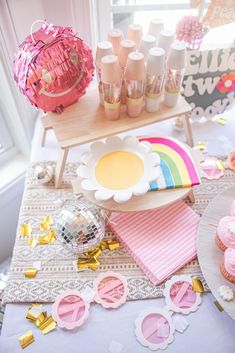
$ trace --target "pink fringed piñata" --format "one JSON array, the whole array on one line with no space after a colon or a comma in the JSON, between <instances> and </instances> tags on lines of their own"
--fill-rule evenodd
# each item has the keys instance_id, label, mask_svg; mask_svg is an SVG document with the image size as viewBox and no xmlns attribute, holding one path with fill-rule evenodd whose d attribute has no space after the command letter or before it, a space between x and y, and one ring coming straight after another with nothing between
<instances>
[{"instance_id":1,"label":"pink fringed pi\u00f1ata","mask_svg":"<svg viewBox=\"0 0 235 353\"><path fill-rule=\"evenodd\" d=\"M62 112L65 107L73 103L86 93L85 92L93 76L94 69L92 53L87 44L74 33L71 27L65 27L57 26L44 22L40 29L27 37L21 45L14 61L14 78L23 94L27 96L31 103L37 107L45 111L54 111L58 113Z\"/></svg>"}]
</instances>

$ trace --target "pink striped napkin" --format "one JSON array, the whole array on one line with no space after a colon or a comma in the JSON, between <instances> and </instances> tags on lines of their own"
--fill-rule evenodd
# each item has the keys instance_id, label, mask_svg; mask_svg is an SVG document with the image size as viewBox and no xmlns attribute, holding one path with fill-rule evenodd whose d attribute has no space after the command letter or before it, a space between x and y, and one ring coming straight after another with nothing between
<instances>
[{"instance_id":1,"label":"pink striped napkin","mask_svg":"<svg viewBox=\"0 0 235 353\"><path fill-rule=\"evenodd\" d=\"M146 275L153 284L158 284L195 257L196 255L196 234L200 217L189 207L182 201L178 201L169 206L147 212L127 213L116 213L111 219L109 227Z\"/></svg>"}]
</instances>

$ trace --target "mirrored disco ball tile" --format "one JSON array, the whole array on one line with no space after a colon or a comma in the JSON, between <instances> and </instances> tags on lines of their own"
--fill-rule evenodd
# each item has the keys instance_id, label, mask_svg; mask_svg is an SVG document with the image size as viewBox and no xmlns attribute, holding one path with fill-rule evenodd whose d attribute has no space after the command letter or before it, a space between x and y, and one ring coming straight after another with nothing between
<instances>
[{"instance_id":1,"label":"mirrored disco ball tile","mask_svg":"<svg viewBox=\"0 0 235 353\"><path fill-rule=\"evenodd\" d=\"M58 238L69 246L78 253L82 253L89 250L93 248L99 244L103 238L105 233L105 221L101 214L101 210L96 207L92 204L87 201L77 200L74 205L70 205L61 211L57 218L56 227Z\"/></svg>"}]
</instances>

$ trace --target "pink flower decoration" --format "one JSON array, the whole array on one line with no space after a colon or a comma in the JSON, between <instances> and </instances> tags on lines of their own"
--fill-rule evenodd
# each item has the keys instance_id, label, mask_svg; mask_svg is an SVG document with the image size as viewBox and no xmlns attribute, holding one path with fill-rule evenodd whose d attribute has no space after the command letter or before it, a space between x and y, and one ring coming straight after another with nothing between
<instances>
[{"instance_id":1,"label":"pink flower decoration","mask_svg":"<svg viewBox=\"0 0 235 353\"><path fill-rule=\"evenodd\" d=\"M180 41L184 41L189 48L192 49L197 49L200 47L204 33L203 30L203 26L197 16L194 16L190 15L188 16L184 16L178 23L176 27L176 38Z\"/></svg>"},{"instance_id":2,"label":"pink flower decoration","mask_svg":"<svg viewBox=\"0 0 235 353\"><path fill-rule=\"evenodd\" d=\"M235 89L235 73L228 73L230 74L225 74L221 76L220 81L218 82L216 86L217 88L220 92L221 93L233 92Z\"/></svg>"},{"instance_id":3,"label":"pink flower decoration","mask_svg":"<svg viewBox=\"0 0 235 353\"><path fill-rule=\"evenodd\" d=\"M65 27L57 26L44 22L40 29L27 37L20 46L19 51L14 60L14 78L17 83L20 90L30 101L33 105L46 111L62 112L65 107L73 103L86 93L85 92L93 76L94 69L92 53L86 43L74 33L71 27Z\"/></svg>"}]
</instances>

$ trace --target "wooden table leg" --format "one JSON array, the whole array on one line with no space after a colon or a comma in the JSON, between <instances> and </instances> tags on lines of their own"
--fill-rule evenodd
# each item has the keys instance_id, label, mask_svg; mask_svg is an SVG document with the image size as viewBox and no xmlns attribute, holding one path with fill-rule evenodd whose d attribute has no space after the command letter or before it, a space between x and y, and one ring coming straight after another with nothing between
<instances>
[{"instance_id":1,"label":"wooden table leg","mask_svg":"<svg viewBox=\"0 0 235 353\"><path fill-rule=\"evenodd\" d=\"M190 121L190 112L189 114L185 114L184 117L184 128L187 142L190 147L193 147L194 145L192 131L192 129Z\"/></svg>"},{"instance_id":2,"label":"wooden table leg","mask_svg":"<svg viewBox=\"0 0 235 353\"><path fill-rule=\"evenodd\" d=\"M46 114L41 117L41 125L40 139L40 143L42 147L44 147L47 133L47 131L53 128L52 125L50 118L51 117L47 114Z\"/></svg>"},{"instance_id":3,"label":"wooden table leg","mask_svg":"<svg viewBox=\"0 0 235 353\"><path fill-rule=\"evenodd\" d=\"M47 130L42 124L40 134L40 143L41 147L44 147L45 145L46 136L47 132Z\"/></svg>"},{"instance_id":4,"label":"wooden table leg","mask_svg":"<svg viewBox=\"0 0 235 353\"><path fill-rule=\"evenodd\" d=\"M68 151L70 149L66 148L64 149L60 148L57 161L55 172L55 188L59 188L61 183L61 179L64 171L65 165L67 159Z\"/></svg>"},{"instance_id":5,"label":"wooden table leg","mask_svg":"<svg viewBox=\"0 0 235 353\"><path fill-rule=\"evenodd\" d=\"M195 203L195 198L194 194L193 189L191 189L187 196L187 198L190 202L191 203Z\"/></svg>"},{"instance_id":6,"label":"wooden table leg","mask_svg":"<svg viewBox=\"0 0 235 353\"><path fill-rule=\"evenodd\" d=\"M184 118L182 116L178 116L177 118L176 116L174 123L174 127L176 131L184 131Z\"/></svg>"}]
</instances>

